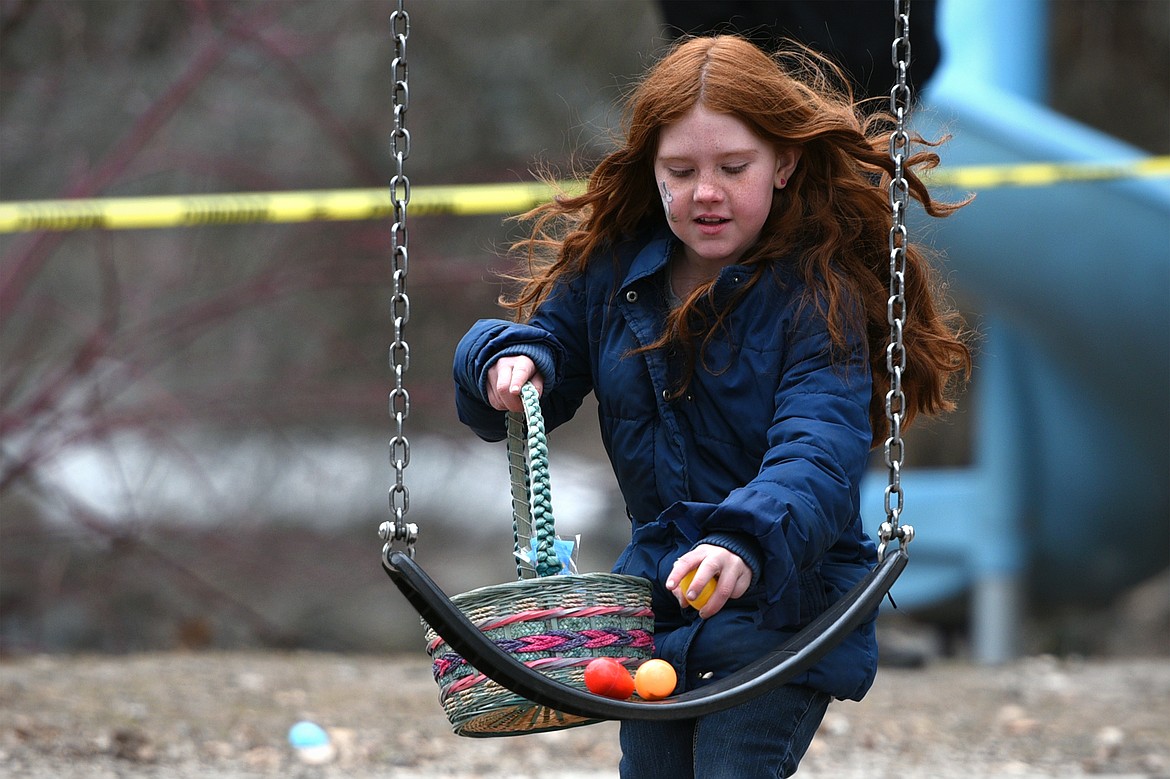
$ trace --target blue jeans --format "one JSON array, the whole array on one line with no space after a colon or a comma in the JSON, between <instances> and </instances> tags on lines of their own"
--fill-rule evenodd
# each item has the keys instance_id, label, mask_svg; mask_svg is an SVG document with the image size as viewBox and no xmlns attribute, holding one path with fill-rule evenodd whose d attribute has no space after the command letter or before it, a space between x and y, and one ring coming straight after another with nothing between
<instances>
[{"instance_id":1,"label":"blue jeans","mask_svg":"<svg viewBox=\"0 0 1170 779\"><path fill-rule=\"evenodd\" d=\"M792 776L818 728L830 701L830 695L804 686L787 685L737 706L696 719L661 721L622 721L620 728L620 741L623 754L620 765L621 779L690 779L772 779Z\"/></svg>"}]
</instances>

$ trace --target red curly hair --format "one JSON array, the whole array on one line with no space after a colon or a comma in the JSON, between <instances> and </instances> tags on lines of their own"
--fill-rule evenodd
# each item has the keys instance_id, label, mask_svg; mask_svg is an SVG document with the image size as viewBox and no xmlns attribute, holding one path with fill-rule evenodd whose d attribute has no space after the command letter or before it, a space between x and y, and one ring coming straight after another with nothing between
<instances>
[{"instance_id":1,"label":"red curly hair","mask_svg":"<svg viewBox=\"0 0 1170 779\"><path fill-rule=\"evenodd\" d=\"M756 135L778 148L799 147L803 154L785 189L774 192L771 210L757 242L738 262L757 269L750 283L759 283L765 268L798 247L798 271L814 299L821 300L833 343L843 348L850 328L864 327L869 344L873 385L870 412L875 444L885 439L885 397L891 383L886 368L890 264L889 240L892 218L888 190L895 168L888 151L893 119L887 112L860 111L840 70L813 52L797 45L770 56L742 37L724 35L681 40L645 76L626 101L624 141L592 170L584 194L560 197L519 217L532 223L530 235L512 246L528 260L515 295L500 299L519 321L529 317L563 276L581 273L602 248L665 220L652 169L662 128L682 118L695 104L740 118ZM937 273L920 246L906 245L904 349L909 367L902 379L905 425L919 413L933 415L953 410L952 384L969 376L972 361L959 314L945 306ZM687 377L694 369L697 337L704 345L719 329L736 299L729 300L710 323L713 281L702 284L669 316L662 338L646 349L672 347L684 357ZM915 170L934 168L940 159L929 149L910 155L903 164L910 194L930 216L943 217L965 204L936 203Z\"/></svg>"}]
</instances>

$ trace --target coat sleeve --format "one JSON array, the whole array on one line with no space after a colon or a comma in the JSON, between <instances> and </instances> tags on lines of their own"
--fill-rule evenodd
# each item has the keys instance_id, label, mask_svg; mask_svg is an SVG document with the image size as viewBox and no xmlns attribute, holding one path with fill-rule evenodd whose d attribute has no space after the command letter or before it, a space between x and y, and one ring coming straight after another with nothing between
<instances>
[{"instance_id":1,"label":"coat sleeve","mask_svg":"<svg viewBox=\"0 0 1170 779\"><path fill-rule=\"evenodd\" d=\"M477 321L457 345L453 368L458 418L484 440L500 441L506 436L506 414L488 405L485 391L487 372L496 361L505 356L524 355L532 359L544 379L544 391L540 402L546 429L551 430L571 418L592 386L585 334L585 315L582 297L574 286L564 285L545 301L529 323L521 324L495 319Z\"/></svg>"},{"instance_id":2,"label":"coat sleeve","mask_svg":"<svg viewBox=\"0 0 1170 779\"><path fill-rule=\"evenodd\" d=\"M775 410L768 432L767 449L758 474L698 520L703 535L738 533L758 540L762 583L765 589L764 624L772 628L801 625L800 575L816 566L826 554L859 519L859 485L866 466L872 437L868 410L872 386L867 346L862 333L853 333L846 350L833 347L823 316L811 304L799 315L790 331L782 375L775 397ZM864 550L856 549L857 560L864 560Z\"/></svg>"}]
</instances>

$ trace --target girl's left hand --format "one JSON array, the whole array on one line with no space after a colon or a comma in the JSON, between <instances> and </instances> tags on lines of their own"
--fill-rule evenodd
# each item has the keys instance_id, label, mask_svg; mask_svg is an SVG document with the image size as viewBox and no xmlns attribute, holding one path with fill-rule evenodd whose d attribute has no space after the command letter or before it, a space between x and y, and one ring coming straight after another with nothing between
<instances>
[{"instance_id":1,"label":"girl's left hand","mask_svg":"<svg viewBox=\"0 0 1170 779\"><path fill-rule=\"evenodd\" d=\"M524 356L509 356L498 359L488 370L485 389L485 395L492 408L502 411L524 412L524 406L521 397L521 387L530 380L539 395L543 392L543 379L531 358Z\"/></svg>"},{"instance_id":2,"label":"girl's left hand","mask_svg":"<svg viewBox=\"0 0 1170 779\"><path fill-rule=\"evenodd\" d=\"M689 586L690 597L697 597L712 578L717 578L716 589L699 611L700 617L707 618L719 612L729 599L741 597L751 584L753 574L749 566L737 555L722 547L709 544L700 544L676 560L667 579L666 586L675 596L684 609L688 604L688 594L681 591L682 578L694 569L695 575Z\"/></svg>"}]
</instances>

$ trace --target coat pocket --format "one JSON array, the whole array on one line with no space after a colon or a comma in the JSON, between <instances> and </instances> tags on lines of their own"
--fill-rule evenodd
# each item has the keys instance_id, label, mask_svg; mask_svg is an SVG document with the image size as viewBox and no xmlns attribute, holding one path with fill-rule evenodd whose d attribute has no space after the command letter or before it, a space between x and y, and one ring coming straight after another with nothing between
<instances>
[{"instance_id":1,"label":"coat pocket","mask_svg":"<svg viewBox=\"0 0 1170 779\"><path fill-rule=\"evenodd\" d=\"M799 618L801 626L806 625L822 614L836 599L839 594L834 586L828 583L822 574L821 566L818 564L800 573L798 580L798 585L800 597L800 605Z\"/></svg>"}]
</instances>

